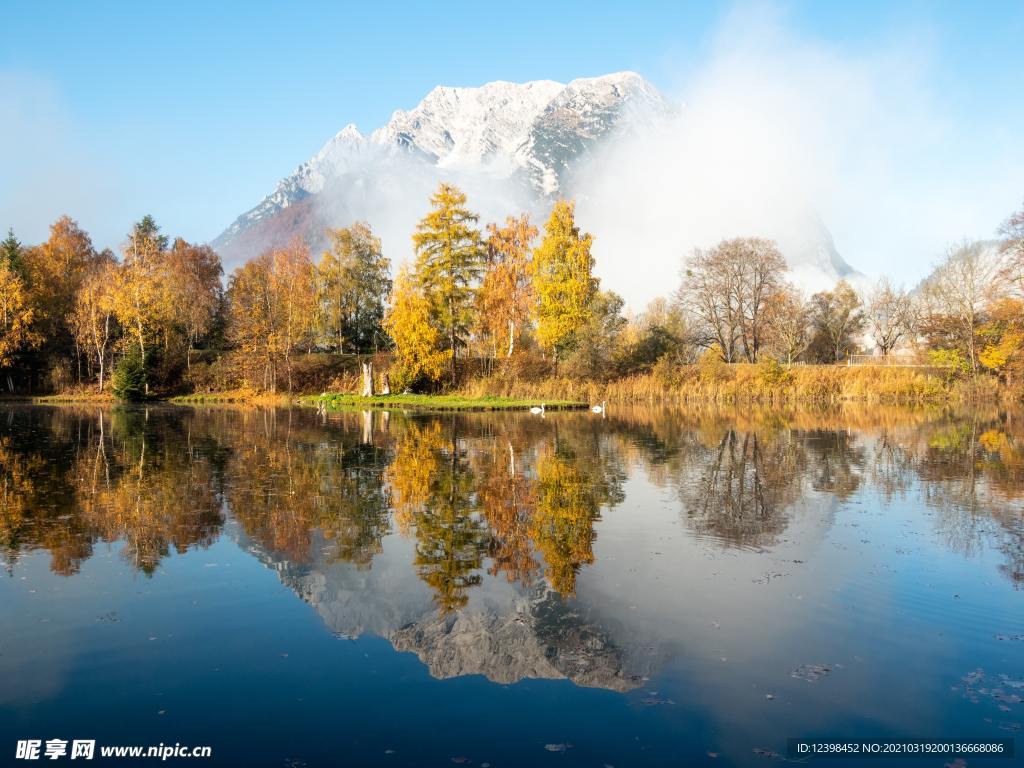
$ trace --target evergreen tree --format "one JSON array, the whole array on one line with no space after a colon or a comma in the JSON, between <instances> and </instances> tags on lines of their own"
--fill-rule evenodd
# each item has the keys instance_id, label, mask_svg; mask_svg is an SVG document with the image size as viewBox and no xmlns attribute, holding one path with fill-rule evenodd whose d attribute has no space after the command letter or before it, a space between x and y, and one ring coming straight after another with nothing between
<instances>
[{"instance_id":1,"label":"evergreen tree","mask_svg":"<svg viewBox=\"0 0 1024 768\"><path fill-rule=\"evenodd\" d=\"M9 229L7 237L2 241L0 241L0 266L7 265L16 273L24 277L24 269L22 259L23 247L16 237L12 229Z\"/></svg>"},{"instance_id":2,"label":"evergreen tree","mask_svg":"<svg viewBox=\"0 0 1024 768\"><path fill-rule=\"evenodd\" d=\"M432 211L420 221L413 239L417 255L416 274L420 286L431 307L432 318L444 337L450 354L450 382L455 383L457 349L464 345L473 314L475 285L482 271L486 253L479 230L474 226L479 217L465 207L466 195L454 185L442 183L431 199Z\"/></svg>"},{"instance_id":3,"label":"evergreen tree","mask_svg":"<svg viewBox=\"0 0 1024 768\"><path fill-rule=\"evenodd\" d=\"M118 362L114 371L112 386L115 396L119 399L125 401L137 401L143 399L147 392L146 360L138 346L133 344L128 346L125 354Z\"/></svg>"},{"instance_id":4,"label":"evergreen tree","mask_svg":"<svg viewBox=\"0 0 1024 768\"><path fill-rule=\"evenodd\" d=\"M545 228L544 238L534 253L532 268L534 292L536 297L537 340L542 349L554 354L556 361L560 354L574 347L577 332L590 318L591 302L597 290L598 282L592 274L594 260L591 255L592 235L580 233L574 219L574 203L561 200L556 202Z\"/></svg>"}]
</instances>

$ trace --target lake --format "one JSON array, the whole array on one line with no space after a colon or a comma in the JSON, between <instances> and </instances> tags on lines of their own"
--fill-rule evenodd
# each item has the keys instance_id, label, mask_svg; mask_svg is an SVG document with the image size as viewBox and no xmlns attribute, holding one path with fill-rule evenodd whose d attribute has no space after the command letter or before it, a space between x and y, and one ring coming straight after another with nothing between
<instances>
[{"instance_id":1,"label":"lake","mask_svg":"<svg viewBox=\"0 0 1024 768\"><path fill-rule=\"evenodd\" d=\"M0 404L0 749L8 760L18 740L89 739L100 745L206 745L213 759L166 762L253 766L767 766L787 761L787 739L1021 739L1024 687L1024 416L996 410L968 413L887 408L779 411L608 407L607 417L586 413L316 413L310 409L52 407ZM970 758L962 763L933 756L890 761L895 765L1011 765L1015 759Z\"/></svg>"}]
</instances>

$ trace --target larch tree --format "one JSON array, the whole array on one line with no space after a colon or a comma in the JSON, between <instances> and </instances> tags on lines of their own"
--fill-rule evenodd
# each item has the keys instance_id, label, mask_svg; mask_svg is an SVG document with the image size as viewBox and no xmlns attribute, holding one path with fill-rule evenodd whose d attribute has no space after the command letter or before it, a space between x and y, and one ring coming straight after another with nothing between
<instances>
[{"instance_id":1,"label":"larch tree","mask_svg":"<svg viewBox=\"0 0 1024 768\"><path fill-rule=\"evenodd\" d=\"M398 366L395 378L398 389L404 389L422 382L438 382L443 374L452 350L444 348L445 340L432 320L430 303L424 295L416 278L404 265L395 280L390 302L384 321L385 328L394 343Z\"/></svg>"},{"instance_id":2,"label":"larch tree","mask_svg":"<svg viewBox=\"0 0 1024 768\"><path fill-rule=\"evenodd\" d=\"M69 332L67 323L76 294L87 266L96 256L90 236L71 217L63 216L50 226L50 237L40 245L24 250L24 263L27 282L36 314L35 322L39 333L51 347L68 341Z\"/></svg>"},{"instance_id":3,"label":"larch tree","mask_svg":"<svg viewBox=\"0 0 1024 768\"><path fill-rule=\"evenodd\" d=\"M565 200L558 200L544 226L545 233L539 246L534 250L531 273L535 304L536 332L538 344L556 360L574 345L577 333L589 319L592 309L591 303L598 289L598 280L592 275L594 260L591 254L592 236L586 233L581 234L575 223L575 204Z\"/></svg>"},{"instance_id":4,"label":"larch tree","mask_svg":"<svg viewBox=\"0 0 1024 768\"><path fill-rule=\"evenodd\" d=\"M487 265L477 297L479 324L484 334L491 342L496 357L500 346L504 347L506 357L512 357L517 336L529 320L534 301L531 277L531 246L539 231L530 222L528 213L517 217L508 216L504 226L488 224ZM507 345L502 343L507 338Z\"/></svg>"},{"instance_id":5,"label":"larch tree","mask_svg":"<svg viewBox=\"0 0 1024 768\"><path fill-rule=\"evenodd\" d=\"M421 288L431 307L431 315L444 337L450 354L449 365L450 383L455 384L458 349L465 345L469 329L472 325L475 288L483 268L485 251L480 232L475 225L479 217L466 207L466 194L453 185L442 183L430 201L433 209L418 224L413 240L417 257L415 274Z\"/></svg>"},{"instance_id":6,"label":"larch tree","mask_svg":"<svg viewBox=\"0 0 1024 768\"><path fill-rule=\"evenodd\" d=\"M375 237L367 222L357 222L349 227L327 230L332 246L322 254L317 270L319 326L323 339L339 353L347 351L366 353L377 350L383 337L382 323L387 299L391 289L390 260L383 255L380 237Z\"/></svg>"}]
</instances>

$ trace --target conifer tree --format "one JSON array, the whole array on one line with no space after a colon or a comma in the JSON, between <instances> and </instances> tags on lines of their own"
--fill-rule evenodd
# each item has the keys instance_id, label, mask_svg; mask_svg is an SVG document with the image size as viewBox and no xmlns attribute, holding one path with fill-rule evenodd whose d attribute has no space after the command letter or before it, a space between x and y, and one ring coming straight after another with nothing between
<instances>
[{"instance_id":1,"label":"conifer tree","mask_svg":"<svg viewBox=\"0 0 1024 768\"><path fill-rule=\"evenodd\" d=\"M454 185L442 183L431 199L432 211L420 221L413 239L417 257L415 273L421 289L431 307L431 317L445 339L450 355L450 382L455 383L457 349L464 345L472 319L476 283L482 271L486 251L483 245L480 231L474 226L480 217L466 208L466 195Z\"/></svg>"},{"instance_id":2,"label":"conifer tree","mask_svg":"<svg viewBox=\"0 0 1024 768\"><path fill-rule=\"evenodd\" d=\"M0 241L0 267L5 264L17 273L23 275L22 250L22 246L15 235L13 229L9 229L7 237L2 241Z\"/></svg>"},{"instance_id":3,"label":"conifer tree","mask_svg":"<svg viewBox=\"0 0 1024 768\"><path fill-rule=\"evenodd\" d=\"M533 257L533 285L536 298L537 340L542 349L558 357L573 346L577 332L588 320L591 310L591 302L597 290L598 281L592 274L594 260L591 255L592 235L580 233L574 218L574 203L560 199L555 205L545 227L545 234Z\"/></svg>"}]
</instances>

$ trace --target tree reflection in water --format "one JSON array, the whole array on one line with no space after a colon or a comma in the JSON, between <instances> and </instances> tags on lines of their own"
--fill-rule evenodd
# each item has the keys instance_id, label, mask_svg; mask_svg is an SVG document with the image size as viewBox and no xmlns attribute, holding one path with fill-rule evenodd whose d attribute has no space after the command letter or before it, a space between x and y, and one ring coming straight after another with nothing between
<instances>
[{"instance_id":1,"label":"tree reflection in water","mask_svg":"<svg viewBox=\"0 0 1024 768\"><path fill-rule=\"evenodd\" d=\"M515 414L421 415L344 413L322 418L304 410L210 409L95 409L8 406L0 419L0 550L9 570L24 552L46 550L56 573L74 575L98 542L122 542L123 557L142 573L153 574L165 557L212 544L230 515L249 538L282 560L302 564L312 560L314 541L329 542L329 560L371 570L387 536L394 533L414 541L412 568L430 589L441 614L461 609L487 574L533 590L540 584L566 597L575 594L581 574L594 562L602 515L625 499L625 480L640 469L651 483L675 490L688 530L722 547L769 548L785 533L796 504L811 493L843 500L868 489L884 500L913 493L937 512L936 526L950 548L968 555L988 546L1000 552L1002 572L1017 585L1024 584L1024 463L1020 417L1005 413L946 414L893 409L732 413L631 408L602 421L585 414L561 413L542 421Z\"/></svg>"}]
</instances>

